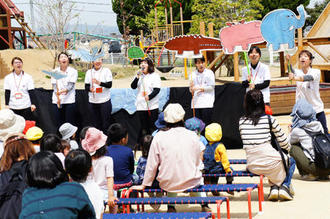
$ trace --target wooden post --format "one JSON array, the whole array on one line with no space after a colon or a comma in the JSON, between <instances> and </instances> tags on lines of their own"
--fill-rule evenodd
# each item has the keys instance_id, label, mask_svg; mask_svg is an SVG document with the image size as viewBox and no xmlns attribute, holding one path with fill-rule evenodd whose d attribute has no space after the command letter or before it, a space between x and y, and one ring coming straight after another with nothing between
<instances>
[{"instance_id":1,"label":"wooden post","mask_svg":"<svg viewBox=\"0 0 330 219\"><path fill-rule=\"evenodd\" d=\"M173 13L172 6L170 6L170 23L171 27L170 25L171 31L171 37L175 36L174 35L173 30Z\"/></svg>"},{"instance_id":2,"label":"wooden post","mask_svg":"<svg viewBox=\"0 0 330 219\"><path fill-rule=\"evenodd\" d=\"M234 58L234 81L237 82L239 81L239 56L238 54L240 53L236 52L235 52L233 56Z\"/></svg>"},{"instance_id":3,"label":"wooden post","mask_svg":"<svg viewBox=\"0 0 330 219\"><path fill-rule=\"evenodd\" d=\"M187 58L184 58L184 66L185 78L187 81L188 77L187 64Z\"/></svg>"},{"instance_id":4,"label":"wooden post","mask_svg":"<svg viewBox=\"0 0 330 219\"><path fill-rule=\"evenodd\" d=\"M13 40L12 33L11 22L10 11L8 11L10 10L6 11L7 17L8 33L8 38L9 48L12 49L13 49Z\"/></svg>"},{"instance_id":5,"label":"wooden post","mask_svg":"<svg viewBox=\"0 0 330 219\"><path fill-rule=\"evenodd\" d=\"M205 28L205 24L202 20L200 23L200 34L205 36L206 34ZM208 63L207 58L207 56L206 51L203 51L202 53L205 59L205 63Z\"/></svg>"},{"instance_id":6,"label":"wooden post","mask_svg":"<svg viewBox=\"0 0 330 219\"><path fill-rule=\"evenodd\" d=\"M279 52L280 56L280 65L281 77L285 77L285 65L284 52Z\"/></svg>"},{"instance_id":7,"label":"wooden post","mask_svg":"<svg viewBox=\"0 0 330 219\"><path fill-rule=\"evenodd\" d=\"M158 32L158 22L157 13L157 9L155 6L155 27L156 41L158 42L159 41Z\"/></svg>"},{"instance_id":8,"label":"wooden post","mask_svg":"<svg viewBox=\"0 0 330 219\"><path fill-rule=\"evenodd\" d=\"M183 14L182 7L180 4L180 14L181 28L181 34L184 35L184 31L183 20Z\"/></svg>"},{"instance_id":9,"label":"wooden post","mask_svg":"<svg viewBox=\"0 0 330 219\"><path fill-rule=\"evenodd\" d=\"M297 54L301 53L299 52L303 50L303 37L302 28L299 28L298 31L298 49ZM299 68L301 68L299 61L298 64Z\"/></svg>"},{"instance_id":10,"label":"wooden post","mask_svg":"<svg viewBox=\"0 0 330 219\"><path fill-rule=\"evenodd\" d=\"M208 51L206 52L208 61L210 64L215 58L215 52L213 51ZM209 23L208 25L209 37L214 37L214 23ZM212 69L213 72L214 70L214 68L210 68Z\"/></svg>"}]
</instances>

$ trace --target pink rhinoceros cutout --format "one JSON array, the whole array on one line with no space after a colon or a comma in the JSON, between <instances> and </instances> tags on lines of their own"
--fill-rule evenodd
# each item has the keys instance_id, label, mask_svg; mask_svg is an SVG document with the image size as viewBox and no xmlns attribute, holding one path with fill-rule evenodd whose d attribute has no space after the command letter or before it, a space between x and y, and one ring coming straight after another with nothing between
<instances>
[{"instance_id":1,"label":"pink rhinoceros cutout","mask_svg":"<svg viewBox=\"0 0 330 219\"><path fill-rule=\"evenodd\" d=\"M264 40L261 33L260 27L261 25L261 21L253 21L245 23L245 21L244 20L236 24L232 24L234 23L227 24L228 26L221 29L219 34L223 49L226 54L232 54L238 51L248 51L251 45L251 44L255 44L259 43L264 42ZM237 47L241 45L241 49Z\"/></svg>"}]
</instances>

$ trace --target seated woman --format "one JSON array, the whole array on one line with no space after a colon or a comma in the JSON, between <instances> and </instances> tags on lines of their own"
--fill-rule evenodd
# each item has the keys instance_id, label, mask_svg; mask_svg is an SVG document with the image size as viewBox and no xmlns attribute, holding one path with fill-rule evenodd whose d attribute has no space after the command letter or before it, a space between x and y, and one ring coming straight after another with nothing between
<instances>
[{"instance_id":1,"label":"seated woman","mask_svg":"<svg viewBox=\"0 0 330 219\"><path fill-rule=\"evenodd\" d=\"M0 162L0 189L1 199L6 196L5 200L1 200L0 211L1 218L18 218L21 210L21 201L22 194L24 190L27 186L25 182L26 176L27 162L29 159L35 152L35 151L30 141L25 138L22 134L12 134L4 143L4 152Z\"/></svg>"},{"instance_id":2,"label":"seated woman","mask_svg":"<svg viewBox=\"0 0 330 219\"><path fill-rule=\"evenodd\" d=\"M41 151L30 158L27 169L27 183L29 187L24 192L22 202L22 210L19 218L27 218L31 219L36 218L95 218L95 213L92 205L83 187L79 183L73 182L68 182L69 180L68 176L64 170L60 160L52 151Z\"/></svg>"},{"instance_id":3,"label":"seated woman","mask_svg":"<svg viewBox=\"0 0 330 219\"><path fill-rule=\"evenodd\" d=\"M280 198L286 200L293 200L293 193L291 181L295 168L295 163L293 158L290 159L290 165L287 175L280 153L275 150L271 144L271 130L275 135L277 140L281 148L288 150L290 147L287 137L280 127L277 121L274 117L270 116L271 124L271 128L269 125L268 117L265 113L265 104L263 99L263 95L260 90L254 89L247 92L244 102L245 114L244 116L240 118L239 125L239 129L243 143L243 148L245 149L247 158L247 169L254 174L263 175L267 177L271 186L271 188L268 200L274 201Z\"/></svg>"},{"instance_id":4,"label":"seated woman","mask_svg":"<svg viewBox=\"0 0 330 219\"><path fill-rule=\"evenodd\" d=\"M290 142L292 146L290 151L290 155L295 159L299 173L303 179L309 179L313 180L322 179L328 179L328 175L330 174L330 169L326 169L320 168L316 166L314 161L315 155L311 137L306 131L306 130L313 133L323 132L322 124L318 120L317 122L316 113L312 105L308 103L305 99L299 99L295 105L291 114L292 118L292 121L290 137Z\"/></svg>"}]
</instances>

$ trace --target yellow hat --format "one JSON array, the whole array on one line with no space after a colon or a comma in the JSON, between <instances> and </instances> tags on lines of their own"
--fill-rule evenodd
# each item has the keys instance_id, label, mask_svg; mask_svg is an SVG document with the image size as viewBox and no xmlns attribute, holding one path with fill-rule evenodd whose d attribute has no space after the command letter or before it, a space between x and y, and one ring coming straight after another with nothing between
<instances>
[{"instance_id":1,"label":"yellow hat","mask_svg":"<svg viewBox=\"0 0 330 219\"><path fill-rule=\"evenodd\" d=\"M205 131L205 136L208 141L213 142L217 142L221 140L222 136L222 129L220 125L221 124L215 123L209 124L211 125L206 126Z\"/></svg>"},{"instance_id":2,"label":"yellow hat","mask_svg":"<svg viewBox=\"0 0 330 219\"><path fill-rule=\"evenodd\" d=\"M33 141L41 139L43 135L43 132L41 128L34 126L36 127L33 127L29 128L27 132L26 133L26 138L31 141Z\"/></svg>"}]
</instances>

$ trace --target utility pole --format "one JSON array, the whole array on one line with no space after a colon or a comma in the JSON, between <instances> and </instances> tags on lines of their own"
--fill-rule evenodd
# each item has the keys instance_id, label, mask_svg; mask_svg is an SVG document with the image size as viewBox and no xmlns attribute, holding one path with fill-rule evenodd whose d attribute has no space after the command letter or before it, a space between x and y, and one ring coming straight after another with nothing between
<instances>
[{"instance_id":1,"label":"utility pole","mask_svg":"<svg viewBox=\"0 0 330 219\"><path fill-rule=\"evenodd\" d=\"M28 1L30 2L30 9L31 21L31 25L33 30L36 31L35 28L34 12L33 4L33 0Z\"/></svg>"}]
</instances>

